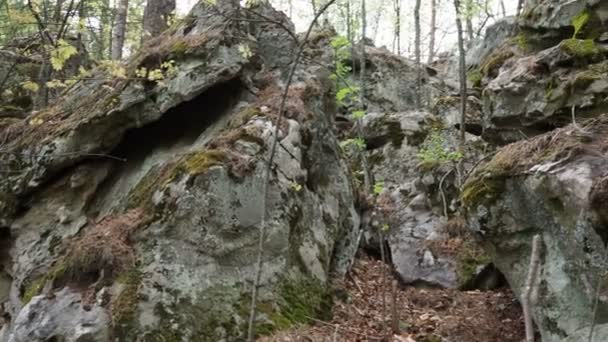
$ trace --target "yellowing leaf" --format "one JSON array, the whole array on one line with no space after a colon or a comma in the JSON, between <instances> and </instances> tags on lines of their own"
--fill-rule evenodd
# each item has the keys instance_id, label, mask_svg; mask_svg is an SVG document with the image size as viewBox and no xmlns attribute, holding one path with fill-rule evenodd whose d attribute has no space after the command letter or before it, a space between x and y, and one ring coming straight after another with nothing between
<instances>
[{"instance_id":1,"label":"yellowing leaf","mask_svg":"<svg viewBox=\"0 0 608 342\"><path fill-rule=\"evenodd\" d=\"M45 83L48 88L54 89L59 88L63 88L67 87L67 85L61 81L55 79Z\"/></svg>"},{"instance_id":2,"label":"yellowing leaf","mask_svg":"<svg viewBox=\"0 0 608 342\"><path fill-rule=\"evenodd\" d=\"M29 125L34 126L38 126L44 123L44 120L40 118L31 118L33 119L29 120Z\"/></svg>"},{"instance_id":3,"label":"yellowing leaf","mask_svg":"<svg viewBox=\"0 0 608 342\"><path fill-rule=\"evenodd\" d=\"M52 50L50 54L50 58L51 64L54 70L58 71L63 69L65 62L73 55L77 54L77 49L61 38L57 43L57 47Z\"/></svg>"},{"instance_id":4,"label":"yellowing leaf","mask_svg":"<svg viewBox=\"0 0 608 342\"><path fill-rule=\"evenodd\" d=\"M39 86L37 83L30 81L26 81L21 83L22 88L29 91L33 92L37 92L39 90Z\"/></svg>"}]
</instances>

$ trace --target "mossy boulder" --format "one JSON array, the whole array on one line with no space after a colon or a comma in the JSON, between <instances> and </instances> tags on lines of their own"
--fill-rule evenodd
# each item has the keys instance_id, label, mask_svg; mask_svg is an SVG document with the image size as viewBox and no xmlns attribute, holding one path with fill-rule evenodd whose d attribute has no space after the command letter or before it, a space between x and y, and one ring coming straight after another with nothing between
<instances>
[{"instance_id":1,"label":"mossy boulder","mask_svg":"<svg viewBox=\"0 0 608 342\"><path fill-rule=\"evenodd\" d=\"M602 115L596 118L584 121L530 139L507 145L495 155L493 159L478 169L464 187L463 199L468 205L469 222L472 230L480 237L483 245L516 293L520 296L529 271L530 250L533 236L538 234L542 238L541 271L538 276L539 298L533 309L534 318L545 341L562 341L590 325L588 307L595 297L586 284L597 283L602 275L600 271L606 267L603 255L608 234L605 229L606 219L594 198L603 198L606 160L595 152L606 146L608 134L608 116ZM602 320L607 319L608 303L601 298L598 302L598 316Z\"/></svg>"}]
</instances>

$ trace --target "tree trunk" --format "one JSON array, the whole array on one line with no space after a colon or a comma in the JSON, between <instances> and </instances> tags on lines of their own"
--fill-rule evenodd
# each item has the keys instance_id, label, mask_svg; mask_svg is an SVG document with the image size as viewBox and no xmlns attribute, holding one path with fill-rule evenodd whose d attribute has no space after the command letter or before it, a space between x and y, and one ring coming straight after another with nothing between
<instances>
[{"instance_id":1,"label":"tree trunk","mask_svg":"<svg viewBox=\"0 0 608 342\"><path fill-rule=\"evenodd\" d=\"M366 70L366 60L365 41L367 26L366 13L367 15L366 6L366 0L361 0L361 30L360 53L360 89L359 94L360 96L361 110L366 110L365 86L366 86L365 78ZM366 154L366 151L360 151L363 170L364 170L364 178L365 194L372 194L372 176ZM357 125L359 137L362 137L363 135L360 119L358 121Z\"/></svg>"},{"instance_id":2,"label":"tree trunk","mask_svg":"<svg viewBox=\"0 0 608 342\"><path fill-rule=\"evenodd\" d=\"M460 0L454 0L454 4L456 12L456 22L458 37L459 63L460 92L460 144L459 148L461 152L464 152L464 147L466 140L465 134L467 90L465 50L463 32L460 9Z\"/></svg>"},{"instance_id":3,"label":"tree trunk","mask_svg":"<svg viewBox=\"0 0 608 342\"><path fill-rule=\"evenodd\" d=\"M384 0L380 0L379 2L379 6L376 12L373 25L373 39L375 42L378 34L379 24L379 22L383 13L382 8L383 10L385 2Z\"/></svg>"},{"instance_id":4,"label":"tree trunk","mask_svg":"<svg viewBox=\"0 0 608 342\"><path fill-rule=\"evenodd\" d=\"M148 0L143 15L143 23L142 42L159 35L168 28L168 24L175 11L176 5L176 0Z\"/></svg>"},{"instance_id":5,"label":"tree trunk","mask_svg":"<svg viewBox=\"0 0 608 342\"><path fill-rule=\"evenodd\" d=\"M421 0L416 0L414 12L415 30L415 61L417 70L416 93L416 107L420 110L421 104L421 67L421 35L420 14Z\"/></svg>"},{"instance_id":6,"label":"tree trunk","mask_svg":"<svg viewBox=\"0 0 608 342\"><path fill-rule=\"evenodd\" d=\"M466 23L466 30L467 34L468 44L471 44L474 38L474 30L472 20L472 13L473 5L472 0L465 0L466 13L465 17Z\"/></svg>"},{"instance_id":7,"label":"tree trunk","mask_svg":"<svg viewBox=\"0 0 608 342\"><path fill-rule=\"evenodd\" d=\"M505 8L504 0L501 0L500 3L500 7L502 15L502 17L506 17L507 13L506 15L506 6Z\"/></svg>"},{"instance_id":8,"label":"tree trunk","mask_svg":"<svg viewBox=\"0 0 608 342\"><path fill-rule=\"evenodd\" d=\"M519 17L524 6L524 2L526 1L523 0L519 0L518 2L516 16Z\"/></svg>"},{"instance_id":9,"label":"tree trunk","mask_svg":"<svg viewBox=\"0 0 608 342\"><path fill-rule=\"evenodd\" d=\"M437 0L431 0L431 11L429 41L428 64L432 63L434 59L435 51L435 46L436 32L437 26L436 28L437 6Z\"/></svg>"},{"instance_id":10,"label":"tree trunk","mask_svg":"<svg viewBox=\"0 0 608 342\"><path fill-rule=\"evenodd\" d=\"M124 43L125 39L126 31L127 11L128 11L129 0L118 0L118 5L116 9L115 19L114 24L112 35L111 56L111 60L120 60L122 57Z\"/></svg>"},{"instance_id":11,"label":"tree trunk","mask_svg":"<svg viewBox=\"0 0 608 342\"><path fill-rule=\"evenodd\" d=\"M393 53L400 55L401 51L400 40L400 33L401 29L400 16L401 9L400 11L400 4L401 0L394 0L394 11L395 19L394 26L393 49Z\"/></svg>"}]
</instances>

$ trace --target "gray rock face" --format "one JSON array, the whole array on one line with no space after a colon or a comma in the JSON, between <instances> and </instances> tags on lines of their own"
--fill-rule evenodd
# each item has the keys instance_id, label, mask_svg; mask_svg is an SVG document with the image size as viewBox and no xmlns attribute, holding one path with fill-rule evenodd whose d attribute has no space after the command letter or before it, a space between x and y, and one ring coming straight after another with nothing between
<instances>
[{"instance_id":1,"label":"gray rock face","mask_svg":"<svg viewBox=\"0 0 608 342\"><path fill-rule=\"evenodd\" d=\"M538 289L533 307L534 319L541 332L543 341L574 341L591 323L598 281L605 287L604 271L608 263L606 256L606 216L604 208L606 198L606 159L596 151L606 143L608 118L604 115L576 127L570 126L535 138L510 145L500 152L465 185L464 198L470 209L472 229L482 235L488 250L492 251L497 267L503 272L514 291L521 296L528 269L532 235L540 234L543 242L541 263L536 285ZM597 324L606 322L608 305L606 294L604 290L599 294L596 320ZM597 329L594 342L608 339L604 329Z\"/></svg>"},{"instance_id":2,"label":"gray rock face","mask_svg":"<svg viewBox=\"0 0 608 342\"><path fill-rule=\"evenodd\" d=\"M528 1L520 22L520 33L516 35L517 30L511 30L512 37L504 36L503 23L487 30L494 33L472 51L485 51L485 46L494 46L493 52L486 54L475 53L481 57L475 61L476 68L469 73L481 89L481 101L483 105L483 116L481 126L484 139L500 145L540 134L565 125L571 122L573 109L577 119L595 116L602 112L601 107L605 104L608 82L605 77L607 68L605 57L607 50L601 39L601 33L608 30L605 24L606 3L590 1ZM575 20L580 27L577 36L573 36ZM503 42L496 46L497 35Z\"/></svg>"},{"instance_id":3,"label":"gray rock face","mask_svg":"<svg viewBox=\"0 0 608 342\"><path fill-rule=\"evenodd\" d=\"M453 214L457 197L452 161L435 159L436 164L425 164L425 159L421 154L424 150L433 149L436 153L440 150L448 154L456 151L456 140L446 131L432 129L433 123L437 124L437 117L426 111L409 111L392 113L368 113L363 120L363 133L368 144L367 158L376 181L381 184L381 192L377 198L373 209L362 217L365 229L363 247L378 250L378 235L382 230L386 230L388 244L395 269L405 283L430 285L456 289L468 282L473 274L462 271L469 267L484 266L488 259L481 257L477 260L466 260L461 253L452 253L441 247L451 243L462 243L469 239L465 236L459 237L451 236L445 214Z\"/></svg>"},{"instance_id":4,"label":"gray rock face","mask_svg":"<svg viewBox=\"0 0 608 342\"><path fill-rule=\"evenodd\" d=\"M85 81L70 90L63 101L27 122L16 122L3 129L11 138L1 164L15 166L11 176L0 180L1 228L9 227L8 247L0 252L0 299L10 321L0 325L0 341L131 341L138 340L231 341L244 334L255 268L260 225L265 224L264 265L260 284L259 331L270 331L291 321L293 303L307 303L302 308L310 317L327 312L329 275L343 276L356 251L359 223L351 177L333 131L334 99L328 73L316 65L303 63L297 70L290 92L284 120L277 131L275 124L284 83L286 64L293 50L284 31L275 26L251 27L260 40L246 47L229 37L242 34L240 25L203 2L193 9L192 18L145 47L128 62L127 74L160 58L174 60L176 70L159 83L130 80ZM279 143L269 179L268 194L264 199L266 161L276 133ZM284 15L264 6L261 12L289 25ZM16 215L25 195L33 199ZM283 54L274 53L279 43Z\"/></svg>"},{"instance_id":5,"label":"gray rock face","mask_svg":"<svg viewBox=\"0 0 608 342\"><path fill-rule=\"evenodd\" d=\"M103 307L93 305L85 309L80 295L66 288L54 294L52 298L41 296L34 297L19 313L12 325L12 332L7 341L12 342L45 342L51 340L56 340L70 342L103 342L109 340L109 318Z\"/></svg>"},{"instance_id":6,"label":"gray rock face","mask_svg":"<svg viewBox=\"0 0 608 342\"><path fill-rule=\"evenodd\" d=\"M523 26L538 29L561 29L571 27L573 18L587 8L600 8L599 13L603 19L606 19L606 4L600 0L558 0L554 1L533 0L525 2L525 6L522 12L521 22Z\"/></svg>"}]
</instances>

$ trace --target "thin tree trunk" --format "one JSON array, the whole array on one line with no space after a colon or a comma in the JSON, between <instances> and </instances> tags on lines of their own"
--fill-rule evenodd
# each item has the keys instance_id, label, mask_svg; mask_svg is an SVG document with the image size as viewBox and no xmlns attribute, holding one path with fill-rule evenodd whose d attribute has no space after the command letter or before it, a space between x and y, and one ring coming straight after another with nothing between
<instances>
[{"instance_id":1,"label":"thin tree trunk","mask_svg":"<svg viewBox=\"0 0 608 342\"><path fill-rule=\"evenodd\" d=\"M460 0L454 0L454 4L456 12L456 22L458 37L459 62L460 94L460 145L459 147L461 152L464 152L464 147L466 140L465 134L467 90L466 77L466 64L463 32L460 9Z\"/></svg>"},{"instance_id":2,"label":"thin tree trunk","mask_svg":"<svg viewBox=\"0 0 608 342\"><path fill-rule=\"evenodd\" d=\"M416 107L420 110L421 104L421 67L421 35L420 14L421 0L416 0L414 12L415 32L415 61L417 70L416 93Z\"/></svg>"},{"instance_id":3,"label":"thin tree trunk","mask_svg":"<svg viewBox=\"0 0 608 342\"><path fill-rule=\"evenodd\" d=\"M159 35L168 28L168 24L176 8L176 0L148 0L143 15L143 21L142 42Z\"/></svg>"},{"instance_id":4,"label":"thin tree trunk","mask_svg":"<svg viewBox=\"0 0 608 342\"><path fill-rule=\"evenodd\" d=\"M120 60L122 57L126 31L127 12L128 10L129 0L118 0L118 4L116 10L115 20L112 34L111 57L112 60Z\"/></svg>"},{"instance_id":5,"label":"thin tree trunk","mask_svg":"<svg viewBox=\"0 0 608 342\"><path fill-rule=\"evenodd\" d=\"M518 3L517 8L516 17L519 17L521 13L521 12L523 9L525 0L519 0Z\"/></svg>"},{"instance_id":6,"label":"thin tree trunk","mask_svg":"<svg viewBox=\"0 0 608 342\"><path fill-rule=\"evenodd\" d=\"M466 29L468 42L469 46L472 42L474 38L474 30L472 20L472 11L473 5L472 0L465 0L466 13L465 17L466 25Z\"/></svg>"},{"instance_id":7,"label":"thin tree trunk","mask_svg":"<svg viewBox=\"0 0 608 342\"><path fill-rule=\"evenodd\" d=\"M429 64L433 62L435 53L435 47L436 31L437 27L436 23L437 13L437 0L431 0L431 11L429 41L429 46L428 59L427 63Z\"/></svg>"},{"instance_id":8,"label":"thin tree trunk","mask_svg":"<svg viewBox=\"0 0 608 342\"><path fill-rule=\"evenodd\" d=\"M373 28L373 40L375 41L377 37L379 27L379 23L380 19L381 18L383 13L382 8L383 10L385 2L384 0L380 0L378 10L376 10L376 15L374 19Z\"/></svg>"},{"instance_id":9,"label":"thin tree trunk","mask_svg":"<svg viewBox=\"0 0 608 342\"><path fill-rule=\"evenodd\" d=\"M394 0L394 11L395 19L394 26L393 49L393 53L400 55L401 51L400 40L401 24L400 20L401 6L401 0Z\"/></svg>"},{"instance_id":10,"label":"thin tree trunk","mask_svg":"<svg viewBox=\"0 0 608 342\"><path fill-rule=\"evenodd\" d=\"M502 13L502 17L506 17L507 13L506 15L506 8L504 2L504 0L501 0L500 3L500 8Z\"/></svg>"},{"instance_id":11,"label":"thin tree trunk","mask_svg":"<svg viewBox=\"0 0 608 342\"><path fill-rule=\"evenodd\" d=\"M361 110L366 110L365 86L366 86L365 78L366 70L366 60L365 41L367 26L366 13L367 15L366 6L366 0L361 0L361 39L360 43L361 47L360 52L360 89L359 94L360 96ZM361 159L364 172L364 183L366 194L371 193L372 189L372 177L368 161L366 156L365 151L361 151ZM357 125L359 136L362 137L363 133L360 121Z\"/></svg>"}]
</instances>

